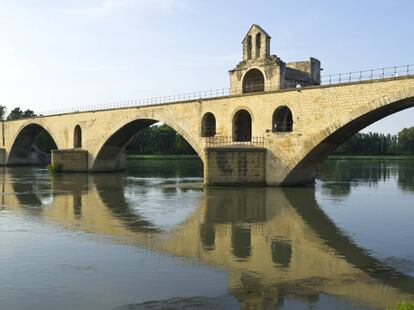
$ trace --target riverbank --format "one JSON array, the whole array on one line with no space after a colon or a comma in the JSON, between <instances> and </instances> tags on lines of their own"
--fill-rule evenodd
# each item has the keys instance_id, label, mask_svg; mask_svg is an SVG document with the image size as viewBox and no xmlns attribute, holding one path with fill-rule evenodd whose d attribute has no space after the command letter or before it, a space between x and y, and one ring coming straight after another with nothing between
<instances>
[{"instance_id":1,"label":"riverbank","mask_svg":"<svg viewBox=\"0 0 414 310\"><path fill-rule=\"evenodd\" d=\"M414 156L380 155L332 155L328 157L328 160L387 160L399 160L410 159L414 160ZM144 160L180 160L195 159L199 159L198 155L187 155L173 154L171 155L128 155L127 159L133 160L137 159Z\"/></svg>"},{"instance_id":2,"label":"riverbank","mask_svg":"<svg viewBox=\"0 0 414 310\"><path fill-rule=\"evenodd\" d=\"M389 155L332 155L328 157L328 160L379 160L399 160L410 159L414 160L414 156L409 156Z\"/></svg>"},{"instance_id":3,"label":"riverbank","mask_svg":"<svg viewBox=\"0 0 414 310\"><path fill-rule=\"evenodd\" d=\"M142 160L166 160L164 159L173 160L178 160L195 159L199 159L198 155L178 155L172 154L174 155L128 155L127 158L131 160L139 159Z\"/></svg>"}]
</instances>

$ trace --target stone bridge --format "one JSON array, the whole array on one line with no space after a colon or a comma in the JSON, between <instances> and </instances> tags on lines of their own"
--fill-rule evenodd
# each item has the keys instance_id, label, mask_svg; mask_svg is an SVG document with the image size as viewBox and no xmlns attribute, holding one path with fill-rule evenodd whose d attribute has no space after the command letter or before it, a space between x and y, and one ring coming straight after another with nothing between
<instances>
[{"instance_id":1,"label":"stone bridge","mask_svg":"<svg viewBox=\"0 0 414 310\"><path fill-rule=\"evenodd\" d=\"M275 186L299 185L314 182L317 165L345 140L367 126L385 117L414 105L414 73L409 66L389 68L377 71L357 72L336 76L332 85L332 76L322 85L320 62L314 58L304 61L285 63L279 57L270 54L270 37L259 25L253 25L243 40L243 60L230 72L230 89L221 96L206 98L200 93L195 99L160 103L58 114L27 119L2 122L1 130L2 144L1 160L4 165L22 165L35 163L30 154L35 137L42 131L46 131L54 142L56 150L52 151L52 164L63 171L91 172L114 171L126 168L125 147L138 132L158 122L167 124L188 141L204 163L204 180L206 184L226 185L233 184L257 184Z\"/></svg>"},{"instance_id":2,"label":"stone bridge","mask_svg":"<svg viewBox=\"0 0 414 310\"><path fill-rule=\"evenodd\" d=\"M31 164L30 155L31 147L37 134L44 129L57 145L52 157L54 164L62 164L63 171L113 171L125 168L124 149L133 136L141 130L157 122L165 123L186 139L204 163L204 176L206 184L258 183L275 186L282 185L297 185L314 181L317 164L326 158L337 146L365 127L385 117L414 105L414 76L376 80L327 86L317 86L226 96L164 104L63 114L2 122L1 131L4 165L18 165ZM282 109L290 111L292 119L290 131L279 131L276 114Z\"/></svg>"}]
</instances>

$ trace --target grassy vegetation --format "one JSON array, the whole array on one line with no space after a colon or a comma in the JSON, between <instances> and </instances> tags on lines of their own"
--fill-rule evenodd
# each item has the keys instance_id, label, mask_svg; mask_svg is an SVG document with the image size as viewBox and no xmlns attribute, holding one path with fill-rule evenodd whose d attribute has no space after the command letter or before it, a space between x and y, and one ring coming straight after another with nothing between
<instances>
[{"instance_id":1,"label":"grassy vegetation","mask_svg":"<svg viewBox=\"0 0 414 310\"><path fill-rule=\"evenodd\" d=\"M160 160L171 159L175 160L190 159L199 159L198 155L179 155L173 154L175 155L128 155L128 159L132 159L151 160Z\"/></svg>"},{"instance_id":2,"label":"grassy vegetation","mask_svg":"<svg viewBox=\"0 0 414 310\"><path fill-rule=\"evenodd\" d=\"M393 159L397 160L406 159L414 159L414 156L407 156L385 155L332 155L327 158L329 159L336 160L340 159L365 160L370 160ZM136 155L132 154L128 155L128 159L152 160L163 160L168 159L172 160L193 159L199 159L198 155L182 155L178 154L162 155Z\"/></svg>"},{"instance_id":3,"label":"grassy vegetation","mask_svg":"<svg viewBox=\"0 0 414 310\"><path fill-rule=\"evenodd\" d=\"M49 173L53 174L58 173L62 171L62 165L60 164L52 165L54 164L49 164L48 163L47 168L49 172Z\"/></svg>"},{"instance_id":4,"label":"grassy vegetation","mask_svg":"<svg viewBox=\"0 0 414 310\"><path fill-rule=\"evenodd\" d=\"M388 155L332 155L327 158L329 159L335 159L333 160L342 159L346 159L359 160L357 159L366 160L393 159L397 160L406 159L414 159L414 156L406 156Z\"/></svg>"},{"instance_id":5,"label":"grassy vegetation","mask_svg":"<svg viewBox=\"0 0 414 310\"><path fill-rule=\"evenodd\" d=\"M403 302L397 304L393 307L387 307L387 310L414 310L414 303L410 302L409 303Z\"/></svg>"}]
</instances>

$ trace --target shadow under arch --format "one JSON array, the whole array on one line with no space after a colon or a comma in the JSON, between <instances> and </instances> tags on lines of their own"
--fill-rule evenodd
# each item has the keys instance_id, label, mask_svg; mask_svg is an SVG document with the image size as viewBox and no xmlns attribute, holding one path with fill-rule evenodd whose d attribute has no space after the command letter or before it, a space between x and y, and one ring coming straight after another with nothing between
<instances>
[{"instance_id":1,"label":"shadow under arch","mask_svg":"<svg viewBox=\"0 0 414 310\"><path fill-rule=\"evenodd\" d=\"M92 166L92 171L102 172L118 170L125 170L125 159L123 156L126 146L133 138L137 134L141 131L161 121L152 119L136 119L125 124L113 133L103 144L97 154ZM188 140L188 136L183 132L178 130L173 126L166 122L162 122L178 133L188 142L202 160L200 155L200 151L192 142Z\"/></svg>"},{"instance_id":2,"label":"shadow under arch","mask_svg":"<svg viewBox=\"0 0 414 310\"><path fill-rule=\"evenodd\" d=\"M324 130L329 133L322 141L316 137L308 139L311 143L315 143L310 150L302 159L298 160L298 164L290 171L283 181L281 185L288 185L302 183L313 183L316 173L315 167L324 160L340 145L348 139L366 127L386 117L409 108L414 107L414 97L409 97L385 104L381 104L381 99L375 101L371 103L380 106L370 111L370 106L364 107L362 111L359 109L348 114L347 117L352 120L342 126L342 120L333 125L331 125Z\"/></svg>"},{"instance_id":3,"label":"shadow under arch","mask_svg":"<svg viewBox=\"0 0 414 310\"><path fill-rule=\"evenodd\" d=\"M124 194L124 188L122 174L113 174L109 175L103 174L93 175L93 181L96 187L97 192L102 201L114 217L122 221L125 226L131 231L136 233L159 232L152 223L143 219L139 215L132 211L125 199ZM32 216L41 216L44 210L45 204L43 203L36 186L36 181L38 177L33 169L28 167L16 167L18 168L5 169L9 176L13 191L21 208L26 213ZM45 189L54 197L61 196L72 196L72 208L75 218L79 219L82 218L82 210L85 206L82 201L82 196L92 190L90 187L91 183L89 174L58 174L54 175L50 182L44 182L51 186Z\"/></svg>"},{"instance_id":4,"label":"shadow under arch","mask_svg":"<svg viewBox=\"0 0 414 310\"><path fill-rule=\"evenodd\" d=\"M20 207L26 212L31 215L40 215L43 211L43 206L46 204L42 200L42 196L43 188L44 184L51 185L46 181L43 185L41 181L40 175L36 175L35 171L29 167L16 167L11 169L7 168L4 171L4 178L7 174L7 178L11 184L12 189L15 196L16 197ZM45 193L46 191L52 198L53 196L50 185L44 188Z\"/></svg>"},{"instance_id":5,"label":"shadow under arch","mask_svg":"<svg viewBox=\"0 0 414 310\"><path fill-rule=\"evenodd\" d=\"M291 188L281 189L287 199L302 218L323 241L328 246L349 263L376 279L387 285L398 289L406 293L414 294L414 278L398 271L392 267L388 266L368 253L368 251L357 245L337 227L333 221L319 207L315 197L315 189L311 187L306 188Z\"/></svg>"},{"instance_id":6,"label":"shadow under arch","mask_svg":"<svg viewBox=\"0 0 414 310\"><path fill-rule=\"evenodd\" d=\"M119 173L115 174L97 174L92 177L98 194L104 204L113 215L117 219L121 220L128 229L133 232L143 233L150 233L148 232L156 233L161 231L153 225L150 221L146 220L137 213L132 211L125 198L124 193L124 176Z\"/></svg>"},{"instance_id":7,"label":"shadow under arch","mask_svg":"<svg viewBox=\"0 0 414 310\"><path fill-rule=\"evenodd\" d=\"M44 133L46 137L50 140L52 145L52 149L57 149L57 145L55 141L49 132L45 128L38 124L33 123L28 125L21 129L14 141L9 154L7 162L7 165L11 166L15 165L16 166L26 165L43 164L47 163L49 160L49 158L40 158L39 154L36 159L31 156L36 137L41 133Z\"/></svg>"}]
</instances>

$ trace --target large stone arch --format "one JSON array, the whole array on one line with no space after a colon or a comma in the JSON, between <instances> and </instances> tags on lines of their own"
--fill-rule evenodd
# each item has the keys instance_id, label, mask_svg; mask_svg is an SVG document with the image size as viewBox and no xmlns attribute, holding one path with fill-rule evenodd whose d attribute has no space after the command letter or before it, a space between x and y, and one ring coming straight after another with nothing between
<instances>
[{"instance_id":1,"label":"large stone arch","mask_svg":"<svg viewBox=\"0 0 414 310\"><path fill-rule=\"evenodd\" d=\"M160 122L170 127L183 137L193 148L201 159L204 160L204 155L201 146L197 144L190 134L182 130L180 126L176 125L172 122L158 118L146 117L140 117L133 119L129 119L125 121L114 130L111 131L108 137L104 139L97 149L93 157L93 160L91 164L91 170L96 171L112 171L124 168L122 163L123 159L122 156L127 145L138 132L156 123Z\"/></svg>"},{"instance_id":2,"label":"large stone arch","mask_svg":"<svg viewBox=\"0 0 414 310\"><path fill-rule=\"evenodd\" d=\"M291 185L301 183L313 182L316 174L315 166L328 157L335 149L349 138L366 127L388 116L409 108L414 107L414 88L408 88L376 99L345 114L341 115L326 126L324 130L308 138L302 150L297 154L292 162L296 164L290 170L282 182L283 185Z\"/></svg>"},{"instance_id":3,"label":"large stone arch","mask_svg":"<svg viewBox=\"0 0 414 310\"><path fill-rule=\"evenodd\" d=\"M13 140L12 144L7 160L7 165L29 165L43 163L39 160L31 157L32 148L34 144L35 139L41 132L45 132L48 137L50 138L54 145L55 149L58 149L58 144L57 146L56 140L52 135L50 131L43 125L34 122L30 122L25 124L21 126Z\"/></svg>"}]
</instances>

